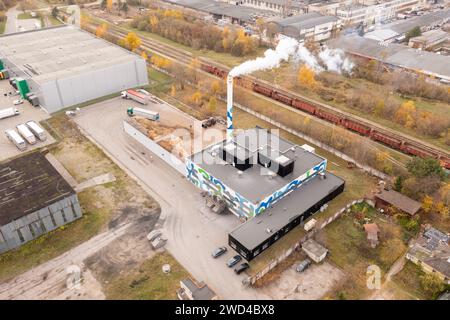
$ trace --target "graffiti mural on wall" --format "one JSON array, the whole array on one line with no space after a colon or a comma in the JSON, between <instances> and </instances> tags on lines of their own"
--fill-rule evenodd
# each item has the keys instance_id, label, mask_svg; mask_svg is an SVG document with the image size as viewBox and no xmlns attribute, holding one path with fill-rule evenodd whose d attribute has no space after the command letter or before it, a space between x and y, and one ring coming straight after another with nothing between
<instances>
[{"instance_id":1,"label":"graffiti mural on wall","mask_svg":"<svg viewBox=\"0 0 450 320\"><path fill-rule=\"evenodd\" d=\"M195 185L202 190L204 190L221 197L230 199L235 205L235 209L241 216L250 217L254 215L255 209L255 205L239 194L224 184L218 179L213 176L200 167L193 163L191 160L187 159L186 162L186 175L188 179ZM214 185L215 189L213 191L210 185Z\"/></svg>"},{"instance_id":2,"label":"graffiti mural on wall","mask_svg":"<svg viewBox=\"0 0 450 320\"><path fill-rule=\"evenodd\" d=\"M325 159L321 163L308 170L308 171L279 190L270 195L260 202L255 211L255 216L261 213L272 205L276 202L281 199L291 191L296 189L311 178L315 176L320 172L326 171L327 160Z\"/></svg>"},{"instance_id":3,"label":"graffiti mural on wall","mask_svg":"<svg viewBox=\"0 0 450 320\"><path fill-rule=\"evenodd\" d=\"M219 180L191 161L192 160L186 159L186 175L189 180L200 189L219 196L231 199L235 205L235 210L241 215L247 217L252 217L261 213L286 195L291 191L296 189L305 182L319 173L325 171L327 162L325 159L319 164L310 169L305 173L282 188L278 190L271 195L267 197L258 204L254 204L224 184ZM215 186L214 191L211 187L211 185Z\"/></svg>"}]
</instances>

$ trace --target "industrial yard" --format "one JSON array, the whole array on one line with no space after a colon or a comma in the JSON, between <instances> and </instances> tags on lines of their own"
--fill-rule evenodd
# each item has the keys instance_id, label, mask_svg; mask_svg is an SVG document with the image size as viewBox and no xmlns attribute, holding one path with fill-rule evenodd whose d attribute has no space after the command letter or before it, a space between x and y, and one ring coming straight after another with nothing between
<instances>
[{"instance_id":1,"label":"industrial yard","mask_svg":"<svg viewBox=\"0 0 450 320\"><path fill-rule=\"evenodd\" d=\"M314 2L273 0L232 2L224 1L76 1L72 4L45 0L6 1L0 12L0 70L0 300L223 300L237 300L244 304L267 300L432 300L450 296L450 169L449 4L384 0L360 4L355 1Z\"/></svg>"}]
</instances>

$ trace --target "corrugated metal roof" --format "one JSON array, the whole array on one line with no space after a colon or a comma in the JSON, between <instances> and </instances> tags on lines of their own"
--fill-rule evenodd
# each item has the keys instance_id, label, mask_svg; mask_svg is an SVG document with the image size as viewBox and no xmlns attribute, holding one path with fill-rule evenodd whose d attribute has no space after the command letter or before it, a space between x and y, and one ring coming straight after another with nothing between
<instances>
[{"instance_id":1,"label":"corrugated metal roof","mask_svg":"<svg viewBox=\"0 0 450 320\"><path fill-rule=\"evenodd\" d=\"M399 44L389 44L383 45L379 42L375 40L362 37L352 34L334 39L329 42L329 46L335 48L339 48L349 53L374 59L376 59L388 64L401 67L445 79L450 79L450 56L445 56L430 52L413 49L407 46Z\"/></svg>"},{"instance_id":2,"label":"corrugated metal roof","mask_svg":"<svg viewBox=\"0 0 450 320\"><path fill-rule=\"evenodd\" d=\"M306 29L311 28L315 26L330 22L333 22L338 20L335 16L324 16L315 12L299 15L286 18L275 19L271 21L283 27L291 26L299 29Z\"/></svg>"},{"instance_id":3,"label":"corrugated metal roof","mask_svg":"<svg viewBox=\"0 0 450 320\"><path fill-rule=\"evenodd\" d=\"M419 16L404 20L396 21L389 24L384 25L384 29L390 29L400 34L404 34L412 29L417 26L422 27L426 26L431 25L445 19L450 19L450 9L444 9L425 15Z\"/></svg>"}]
</instances>

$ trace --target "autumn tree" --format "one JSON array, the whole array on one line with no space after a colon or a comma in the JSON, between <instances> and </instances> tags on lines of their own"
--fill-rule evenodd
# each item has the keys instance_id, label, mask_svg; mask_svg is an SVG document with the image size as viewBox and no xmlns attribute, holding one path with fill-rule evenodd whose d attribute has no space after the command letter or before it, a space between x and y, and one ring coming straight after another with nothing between
<instances>
[{"instance_id":1,"label":"autumn tree","mask_svg":"<svg viewBox=\"0 0 450 320\"><path fill-rule=\"evenodd\" d=\"M133 51L140 47L141 43L141 39L133 32L129 32L122 40L121 38L121 44L122 44L128 49L131 51Z\"/></svg>"},{"instance_id":2,"label":"autumn tree","mask_svg":"<svg viewBox=\"0 0 450 320\"><path fill-rule=\"evenodd\" d=\"M399 123L403 125L408 128L411 128L415 126L415 122L416 110L414 102L410 100L403 103L398 110L395 115L395 120Z\"/></svg>"},{"instance_id":3,"label":"autumn tree","mask_svg":"<svg viewBox=\"0 0 450 320\"><path fill-rule=\"evenodd\" d=\"M221 91L221 85L220 81L216 80L215 80L211 82L211 89L210 87L211 94L215 96L216 95Z\"/></svg>"},{"instance_id":4,"label":"autumn tree","mask_svg":"<svg viewBox=\"0 0 450 320\"><path fill-rule=\"evenodd\" d=\"M217 100L215 96L214 96L210 97L210 98L208 102L208 106L209 112L213 114L214 113L215 113L217 105Z\"/></svg>"},{"instance_id":5,"label":"autumn tree","mask_svg":"<svg viewBox=\"0 0 450 320\"><path fill-rule=\"evenodd\" d=\"M317 83L315 79L315 74L313 70L304 64L299 69L297 78L299 86L305 87L311 89L315 88Z\"/></svg>"},{"instance_id":6,"label":"autumn tree","mask_svg":"<svg viewBox=\"0 0 450 320\"><path fill-rule=\"evenodd\" d=\"M428 273L420 277L420 281L421 285L425 292L434 297L444 290L445 287L443 282L436 274L430 273Z\"/></svg>"},{"instance_id":7,"label":"autumn tree","mask_svg":"<svg viewBox=\"0 0 450 320\"><path fill-rule=\"evenodd\" d=\"M106 9L109 11L111 11L113 6L113 0L106 0Z\"/></svg>"},{"instance_id":8,"label":"autumn tree","mask_svg":"<svg viewBox=\"0 0 450 320\"><path fill-rule=\"evenodd\" d=\"M98 26L97 27L95 33L96 36L99 37L103 38L105 35L108 29L108 25L105 23L102 24Z\"/></svg>"},{"instance_id":9,"label":"autumn tree","mask_svg":"<svg viewBox=\"0 0 450 320\"><path fill-rule=\"evenodd\" d=\"M173 97L176 96L176 86L173 84L171 87L170 95Z\"/></svg>"},{"instance_id":10,"label":"autumn tree","mask_svg":"<svg viewBox=\"0 0 450 320\"><path fill-rule=\"evenodd\" d=\"M425 213L429 213L433 208L433 198L428 195L427 195L423 198L422 203L422 208Z\"/></svg>"},{"instance_id":11,"label":"autumn tree","mask_svg":"<svg viewBox=\"0 0 450 320\"><path fill-rule=\"evenodd\" d=\"M200 105L202 98L202 96L201 92L197 90L197 91L192 94L190 98L190 101L195 104L198 105Z\"/></svg>"}]
</instances>

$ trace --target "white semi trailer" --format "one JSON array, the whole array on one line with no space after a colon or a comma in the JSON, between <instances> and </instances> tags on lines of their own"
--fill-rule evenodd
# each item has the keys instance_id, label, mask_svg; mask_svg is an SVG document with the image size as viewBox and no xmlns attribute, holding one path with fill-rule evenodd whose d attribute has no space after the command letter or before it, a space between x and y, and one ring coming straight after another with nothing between
<instances>
[{"instance_id":1,"label":"white semi trailer","mask_svg":"<svg viewBox=\"0 0 450 320\"><path fill-rule=\"evenodd\" d=\"M16 131L9 129L5 131L5 133L9 140L16 145L17 148L22 151L26 149L27 146L25 141Z\"/></svg>"},{"instance_id":2,"label":"white semi trailer","mask_svg":"<svg viewBox=\"0 0 450 320\"><path fill-rule=\"evenodd\" d=\"M9 117L16 116L20 114L19 110L16 108L8 108L0 110L0 119L8 118Z\"/></svg>"},{"instance_id":3,"label":"white semi trailer","mask_svg":"<svg viewBox=\"0 0 450 320\"><path fill-rule=\"evenodd\" d=\"M128 116L132 117L135 116L139 116L155 121L159 120L160 117L158 112L153 111L140 108L137 108L131 107L127 109L127 112Z\"/></svg>"},{"instance_id":4,"label":"white semi trailer","mask_svg":"<svg viewBox=\"0 0 450 320\"><path fill-rule=\"evenodd\" d=\"M143 93L139 92L135 90L129 89L130 90L122 91L121 93L121 97L125 99L131 99L142 104L147 105L149 96Z\"/></svg>"},{"instance_id":5,"label":"white semi trailer","mask_svg":"<svg viewBox=\"0 0 450 320\"><path fill-rule=\"evenodd\" d=\"M29 130L27 126L23 124L20 124L16 126L17 130L22 137L30 144L34 144L37 142L36 138L33 133Z\"/></svg>"},{"instance_id":6,"label":"white semi trailer","mask_svg":"<svg viewBox=\"0 0 450 320\"><path fill-rule=\"evenodd\" d=\"M25 123L28 128L39 140L44 141L47 139L46 133L36 122L32 121L29 121Z\"/></svg>"}]
</instances>

